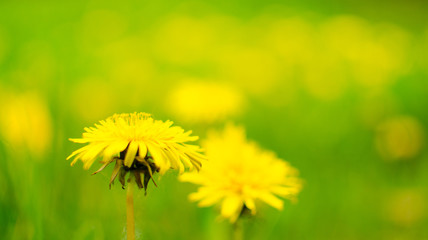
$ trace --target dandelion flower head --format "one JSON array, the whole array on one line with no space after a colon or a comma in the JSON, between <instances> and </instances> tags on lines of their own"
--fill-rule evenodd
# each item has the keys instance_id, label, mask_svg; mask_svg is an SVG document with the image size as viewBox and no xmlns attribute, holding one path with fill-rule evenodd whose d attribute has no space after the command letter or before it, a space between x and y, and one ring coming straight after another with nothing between
<instances>
[{"instance_id":1,"label":"dandelion flower head","mask_svg":"<svg viewBox=\"0 0 428 240\"><path fill-rule=\"evenodd\" d=\"M88 169L98 157L102 157L102 166L96 173L102 170L111 162L116 161L116 165L114 169L110 183L112 183L118 174L123 186L125 181L125 176L129 171L133 174L138 185L142 187L146 188L149 180L154 172L164 173L171 168L178 169L182 174L186 168L190 170L201 168L201 162L206 158L201 154L202 150L198 146L185 143L195 141L199 138L196 136L190 136L192 132L190 131L185 132L181 127L173 126L173 121L169 121L154 120L150 114L144 113L132 113L130 114L116 114L106 119L101 121L93 127L86 128L82 138L71 139L69 140L78 143L87 143L89 144L73 152L67 159L75 157L71 164L72 166L80 159L84 164L84 168ZM141 180L141 174L145 176Z\"/></svg>"},{"instance_id":2,"label":"dandelion flower head","mask_svg":"<svg viewBox=\"0 0 428 240\"><path fill-rule=\"evenodd\" d=\"M23 148L28 150L31 155L36 157L36 159L43 160L51 145L52 137L52 121L48 106L45 100L39 94L30 92L21 94L5 93L1 93L0 100L3 114L0 120L0 135L13 147L19 149Z\"/></svg>"},{"instance_id":3,"label":"dandelion flower head","mask_svg":"<svg viewBox=\"0 0 428 240\"><path fill-rule=\"evenodd\" d=\"M222 133L212 133L203 144L208 160L199 173L186 173L181 176L180 180L200 185L197 191L189 196L190 200L195 201L199 201L199 206L204 207L213 205L217 203L221 203L221 216L235 222L241 214L248 210L252 214L256 214L256 202L261 201L266 203L280 210L283 208L283 202L279 197L286 198L294 200L301 189L301 180L297 177L298 171L286 162L276 157L273 152L262 150L256 143L246 140L244 128L228 125Z\"/></svg>"},{"instance_id":4,"label":"dandelion flower head","mask_svg":"<svg viewBox=\"0 0 428 240\"><path fill-rule=\"evenodd\" d=\"M378 152L385 160L390 161L409 160L418 156L423 148L424 140L425 139L423 125L417 118L410 116L396 116L380 123L377 127L375 142Z\"/></svg>"}]
</instances>

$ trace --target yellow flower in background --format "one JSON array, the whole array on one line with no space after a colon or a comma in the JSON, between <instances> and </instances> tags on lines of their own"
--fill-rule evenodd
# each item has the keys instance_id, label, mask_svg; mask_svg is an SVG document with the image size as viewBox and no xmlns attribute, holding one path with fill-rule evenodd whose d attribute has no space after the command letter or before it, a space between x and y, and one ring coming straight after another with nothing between
<instances>
[{"instance_id":1,"label":"yellow flower in background","mask_svg":"<svg viewBox=\"0 0 428 240\"><path fill-rule=\"evenodd\" d=\"M385 160L403 160L410 159L417 156L420 152L422 148L424 139L424 131L421 123L416 118L408 116L401 116L389 119L379 124L377 128L375 143L378 151Z\"/></svg>"},{"instance_id":2,"label":"yellow flower in background","mask_svg":"<svg viewBox=\"0 0 428 240\"><path fill-rule=\"evenodd\" d=\"M190 136L191 131L185 132L181 127L173 126L173 121L166 121L154 120L150 114L144 113L133 113L129 114L116 114L106 119L101 121L93 127L86 128L82 138L74 139L69 140L78 143L87 143L89 144L73 152L67 159L75 157L71 165L73 165L80 159L84 164L84 168L88 169L100 155L104 158L102 160L103 166L96 173L102 170L111 162L117 161L110 181L110 185L119 173L121 184L125 185L125 177L128 172L132 172L135 177L136 182L140 188L145 188L153 173L158 171L162 174L171 168L178 169L182 173L186 167L190 170L201 168L201 162L206 158L200 154L201 150L198 146L186 144L186 142L196 141L198 136ZM145 176L141 180L141 174Z\"/></svg>"},{"instance_id":3,"label":"yellow flower in background","mask_svg":"<svg viewBox=\"0 0 428 240\"><path fill-rule=\"evenodd\" d=\"M243 95L239 91L232 87L224 84L204 82L191 82L187 83L184 83L177 87L170 95L167 102L167 109L177 118L187 122L203 122L210 123L223 120L229 117L235 116L241 113L245 104Z\"/></svg>"},{"instance_id":4,"label":"yellow flower in background","mask_svg":"<svg viewBox=\"0 0 428 240\"><path fill-rule=\"evenodd\" d=\"M424 197L424 192L419 189L400 189L402 190L397 190L391 193L385 198L384 207L384 213L387 220L397 225L404 227L408 227L413 226L418 223L426 217L427 211L427 200L425 196Z\"/></svg>"},{"instance_id":5,"label":"yellow flower in background","mask_svg":"<svg viewBox=\"0 0 428 240\"><path fill-rule=\"evenodd\" d=\"M180 180L196 184L201 185L196 193L192 193L189 197L192 201L199 201L199 206L203 207L221 203L221 216L235 222L244 211L248 210L254 215L256 211L256 201L260 200L280 210L283 208L283 202L278 196L290 199L295 200L302 187L301 180L297 177L298 171L286 162L276 157L274 153L261 149L257 144L246 139L244 128L228 125L222 133L212 133L203 144L208 160L199 173L186 173L181 176Z\"/></svg>"},{"instance_id":6,"label":"yellow flower in background","mask_svg":"<svg viewBox=\"0 0 428 240\"><path fill-rule=\"evenodd\" d=\"M37 93L26 93L17 95L4 93L1 100L2 104L2 116L0 119L0 124L1 134L7 143L11 144L12 148L20 149L23 147L35 156L43 160L42 156L47 152L51 145L52 139L52 122L50 112L46 103Z\"/></svg>"},{"instance_id":7,"label":"yellow flower in background","mask_svg":"<svg viewBox=\"0 0 428 240\"><path fill-rule=\"evenodd\" d=\"M361 55L361 48L365 46L372 41L373 29L372 25L362 18L351 15L341 15L337 16L334 16L322 22L319 28L319 38L322 43L330 52L330 54L338 55L347 60L353 60L358 59Z\"/></svg>"}]
</instances>

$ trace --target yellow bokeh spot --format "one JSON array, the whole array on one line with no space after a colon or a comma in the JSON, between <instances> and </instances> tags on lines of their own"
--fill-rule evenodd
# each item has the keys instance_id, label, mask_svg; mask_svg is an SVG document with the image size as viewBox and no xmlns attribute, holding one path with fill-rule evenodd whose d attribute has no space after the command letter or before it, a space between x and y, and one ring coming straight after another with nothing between
<instances>
[{"instance_id":1,"label":"yellow bokeh spot","mask_svg":"<svg viewBox=\"0 0 428 240\"><path fill-rule=\"evenodd\" d=\"M358 59L361 53L361 48L370 38L372 34L372 30L370 25L364 20L358 17L350 15L343 15L341 16L337 16L327 20L319 27L320 34L319 34L322 44L326 46L333 54L337 54L341 56L345 59L351 60Z\"/></svg>"},{"instance_id":2,"label":"yellow bokeh spot","mask_svg":"<svg viewBox=\"0 0 428 240\"><path fill-rule=\"evenodd\" d=\"M224 120L229 117L235 116L241 113L245 105L245 100L243 95L236 89L225 84L210 82L200 82L189 80L191 81L185 82L175 88L168 97L167 108L171 113L181 120L189 122L205 122L209 123Z\"/></svg>"},{"instance_id":3,"label":"yellow bokeh spot","mask_svg":"<svg viewBox=\"0 0 428 240\"><path fill-rule=\"evenodd\" d=\"M359 58L353 63L353 68L354 76L357 82L364 86L371 87L377 87L387 85L395 81L397 77L397 69L399 69L400 59L396 59L400 56L396 56L394 51L386 48L382 43L369 43L361 50Z\"/></svg>"},{"instance_id":4,"label":"yellow bokeh spot","mask_svg":"<svg viewBox=\"0 0 428 240\"><path fill-rule=\"evenodd\" d=\"M19 152L23 148L28 150L32 154L37 157L42 157L50 148L52 140L52 122L50 112L46 103L37 93L26 93L22 94L9 94L3 95L2 102L2 116L0 119L1 134L6 142L11 145L12 149Z\"/></svg>"},{"instance_id":5,"label":"yellow bokeh spot","mask_svg":"<svg viewBox=\"0 0 428 240\"><path fill-rule=\"evenodd\" d=\"M375 142L377 149L383 158L387 160L402 160L414 158L419 154L423 146L424 132L422 125L417 119L409 116L402 116L390 119L378 125Z\"/></svg>"},{"instance_id":6,"label":"yellow bokeh spot","mask_svg":"<svg viewBox=\"0 0 428 240\"><path fill-rule=\"evenodd\" d=\"M388 220L398 225L406 227L412 226L422 220L426 215L427 202L425 196L419 191L406 189L408 190L401 190L394 193L390 195L387 202L385 205L385 214Z\"/></svg>"}]
</instances>

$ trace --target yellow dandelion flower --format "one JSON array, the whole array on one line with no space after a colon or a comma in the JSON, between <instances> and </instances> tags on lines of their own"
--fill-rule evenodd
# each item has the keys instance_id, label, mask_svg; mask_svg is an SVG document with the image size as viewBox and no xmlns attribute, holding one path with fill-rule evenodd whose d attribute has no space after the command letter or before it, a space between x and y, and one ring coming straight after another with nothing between
<instances>
[{"instance_id":1,"label":"yellow dandelion flower","mask_svg":"<svg viewBox=\"0 0 428 240\"><path fill-rule=\"evenodd\" d=\"M427 200L423 192L419 189L400 189L393 192L389 193L385 199L384 208L384 217L389 221L397 225L404 227L408 227L413 226L417 224L427 216Z\"/></svg>"},{"instance_id":2,"label":"yellow dandelion flower","mask_svg":"<svg viewBox=\"0 0 428 240\"><path fill-rule=\"evenodd\" d=\"M375 144L378 151L385 160L395 161L402 160L408 160L418 156L423 148L425 136L423 127L419 120L411 116L396 116L398 117L391 118L379 124L376 130Z\"/></svg>"},{"instance_id":3,"label":"yellow dandelion flower","mask_svg":"<svg viewBox=\"0 0 428 240\"><path fill-rule=\"evenodd\" d=\"M43 162L44 156L48 151L51 145L52 139L52 121L48 106L44 98L36 93L31 93L16 94L5 92L1 94L0 98L5 97L4 99L0 99L2 106L2 112L4 113L0 119L0 136L2 136L6 142L10 143L15 152L23 147L39 160Z\"/></svg>"},{"instance_id":4,"label":"yellow dandelion flower","mask_svg":"<svg viewBox=\"0 0 428 240\"><path fill-rule=\"evenodd\" d=\"M130 172L135 176L135 180L140 188L146 188L149 180L154 172L159 172L162 174L170 168L178 169L182 173L186 167L190 170L201 168L201 161L206 158L200 154L201 150L198 146L186 144L186 142L198 140L198 136L190 136L191 131L185 132L181 127L173 126L173 121L166 121L154 120L150 114L144 113L133 113L129 114L116 114L106 119L101 121L93 127L85 128L86 133L83 133L83 138L71 139L69 140L78 143L87 143L89 144L73 152L67 159L75 157L71 165L73 165L80 159L84 164L84 168L88 170L97 158L102 156L102 167L93 174L103 170L110 162L117 161L110 181L110 185L119 173L121 184L125 184L124 179L126 174ZM141 174L145 176L141 180Z\"/></svg>"},{"instance_id":5,"label":"yellow dandelion flower","mask_svg":"<svg viewBox=\"0 0 428 240\"><path fill-rule=\"evenodd\" d=\"M196 193L189 195L190 200L199 201L199 207L210 206L221 202L221 216L235 222L243 213L248 212L255 215L256 209L256 200L260 200L280 210L283 208L283 201L277 196L294 200L302 188L301 181L297 176L299 172L286 162L276 157L273 152L262 150L256 143L246 140L244 128L228 125L221 134L215 133L211 134L203 144L208 160L199 173L186 173L181 176L180 180L196 184L201 185Z\"/></svg>"},{"instance_id":6,"label":"yellow dandelion flower","mask_svg":"<svg viewBox=\"0 0 428 240\"><path fill-rule=\"evenodd\" d=\"M93 174L100 172L109 164L114 161L116 162L110 181L110 186L118 175L123 188L124 188L126 175L129 173L126 203L127 209L127 240L135 240L135 234L133 192L133 183L146 190L151 178L155 184L153 177L153 173L158 172L162 174L170 168L180 169L181 174L186 167L190 170L196 169L200 170L201 162L206 158L200 154L201 150L198 146L186 144L186 142L196 141L198 136L190 136L191 131L184 132L181 127L173 126L173 121L166 121L154 120L150 114L144 113L132 113L130 114L116 114L106 119L101 121L93 127L86 128L82 138L70 139L72 142L89 144L73 152L67 159L75 157L71 165L73 165L80 159L84 164L84 168L88 169L98 157L102 156L102 167Z\"/></svg>"}]
</instances>

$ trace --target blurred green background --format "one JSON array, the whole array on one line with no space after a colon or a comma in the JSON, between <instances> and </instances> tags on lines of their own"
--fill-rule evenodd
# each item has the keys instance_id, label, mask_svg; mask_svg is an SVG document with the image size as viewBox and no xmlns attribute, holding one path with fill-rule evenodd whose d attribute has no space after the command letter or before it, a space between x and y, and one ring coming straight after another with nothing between
<instances>
[{"instance_id":1,"label":"blurred green background","mask_svg":"<svg viewBox=\"0 0 428 240\"><path fill-rule=\"evenodd\" d=\"M428 239L428 155L426 144L428 117L428 27L426 14L427 4L421 1L287 1L13 1L1 0L0 8L0 239L125 239L125 193L117 183L110 191L107 186L112 166L95 176L81 168L81 163L71 168L65 158L79 146L68 141L68 137L80 137L84 128L115 113L142 111L152 113L157 119L170 120L204 138L207 128L220 128L229 121L245 126L249 137L298 168L305 183L297 204L287 202L282 213L262 205L257 217L246 222L246 239ZM151 185L147 197L141 190L136 196L137 235L141 239L228 239L230 227L227 221L218 221L216 208L201 209L186 199L195 186L177 181L175 172L170 171L158 181L158 189Z\"/></svg>"}]
</instances>

